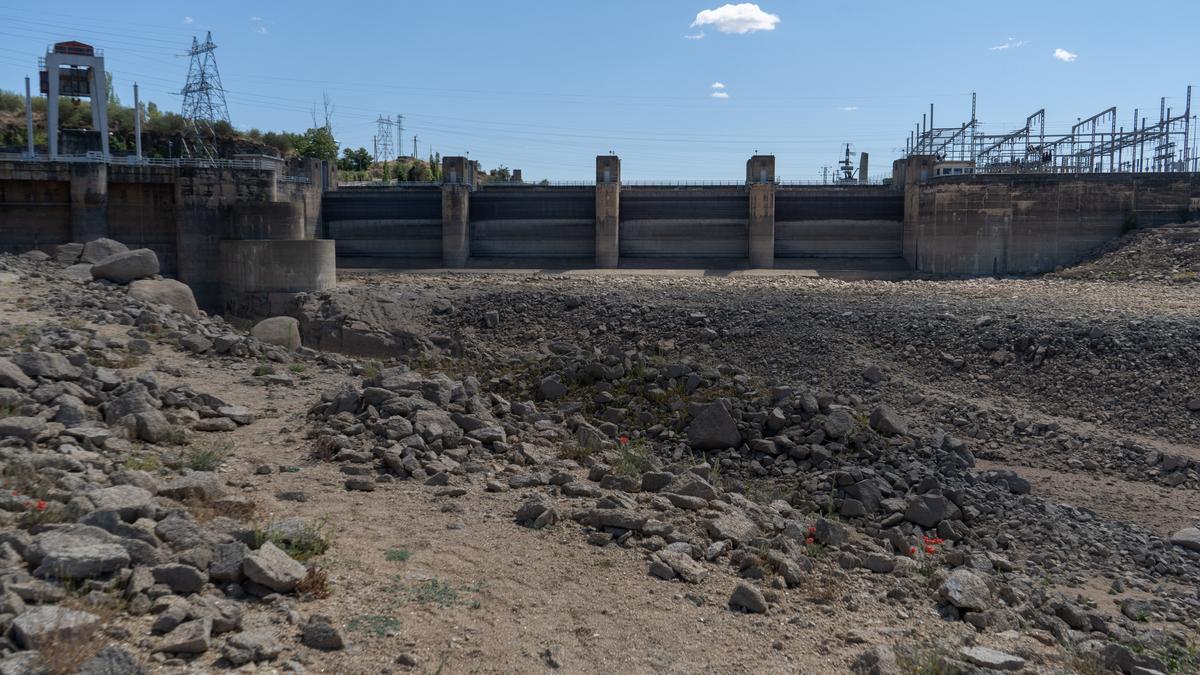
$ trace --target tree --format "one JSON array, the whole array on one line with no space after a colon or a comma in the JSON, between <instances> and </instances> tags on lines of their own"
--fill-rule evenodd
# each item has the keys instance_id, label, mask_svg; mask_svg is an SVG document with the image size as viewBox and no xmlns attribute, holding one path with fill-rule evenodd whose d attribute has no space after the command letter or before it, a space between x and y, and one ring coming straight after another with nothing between
<instances>
[{"instance_id":1,"label":"tree","mask_svg":"<svg viewBox=\"0 0 1200 675\"><path fill-rule=\"evenodd\" d=\"M343 149L343 156L338 162L338 169L344 171L365 171L370 168L372 161L371 153L363 147L358 148L360 149L355 150L348 148Z\"/></svg>"},{"instance_id":2,"label":"tree","mask_svg":"<svg viewBox=\"0 0 1200 675\"><path fill-rule=\"evenodd\" d=\"M301 136L296 137L293 141L295 151L301 156L315 158L333 162L337 159L337 144L330 129L325 127L310 128Z\"/></svg>"}]
</instances>

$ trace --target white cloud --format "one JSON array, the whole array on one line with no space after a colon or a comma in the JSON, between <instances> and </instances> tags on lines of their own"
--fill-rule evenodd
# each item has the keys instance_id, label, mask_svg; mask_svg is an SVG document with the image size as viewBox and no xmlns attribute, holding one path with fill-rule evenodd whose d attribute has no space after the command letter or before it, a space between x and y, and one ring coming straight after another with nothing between
<instances>
[{"instance_id":1,"label":"white cloud","mask_svg":"<svg viewBox=\"0 0 1200 675\"><path fill-rule=\"evenodd\" d=\"M256 33L261 34L266 34L268 33L268 29L264 26L261 25L256 28Z\"/></svg>"},{"instance_id":2,"label":"white cloud","mask_svg":"<svg viewBox=\"0 0 1200 675\"><path fill-rule=\"evenodd\" d=\"M253 16L249 19L253 22L260 22L264 20L261 17L257 16Z\"/></svg>"},{"instance_id":3,"label":"white cloud","mask_svg":"<svg viewBox=\"0 0 1200 675\"><path fill-rule=\"evenodd\" d=\"M185 16L182 21L186 24L192 24L194 20L193 17L189 16Z\"/></svg>"},{"instance_id":4,"label":"white cloud","mask_svg":"<svg viewBox=\"0 0 1200 675\"><path fill-rule=\"evenodd\" d=\"M693 34L684 35L684 39L691 40L700 40L704 39L705 35L704 31L700 31L699 33Z\"/></svg>"},{"instance_id":5,"label":"white cloud","mask_svg":"<svg viewBox=\"0 0 1200 675\"><path fill-rule=\"evenodd\" d=\"M719 82L714 82L711 86L712 89L725 89L726 85L724 83L717 81Z\"/></svg>"},{"instance_id":6,"label":"white cloud","mask_svg":"<svg viewBox=\"0 0 1200 675\"><path fill-rule=\"evenodd\" d=\"M844 112L852 112L858 110L858 106L845 106L840 109Z\"/></svg>"},{"instance_id":7,"label":"white cloud","mask_svg":"<svg viewBox=\"0 0 1200 675\"><path fill-rule=\"evenodd\" d=\"M1056 48L1053 54L1054 58L1064 62L1072 62L1076 60L1078 55L1062 48Z\"/></svg>"},{"instance_id":8,"label":"white cloud","mask_svg":"<svg viewBox=\"0 0 1200 675\"><path fill-rule=\"evenodd\" d=\"M728 99L730 95L726 92L722 91L715 91L711 93L711 98L722 99Z\"/></svg>"},{"instance_id":9,"label":"white cloud","mask_svg":"<svg viewBox=\"0 0 1200 675\"><path fill-rule=\"evenodd\" d=\"M1019 48L1027 43L1023 40L1019 40L1013 37L1008 37L1003 43L987 48L992 51L1000 51Z\"/></svg>"},{"instance_id":10,"label":"white cloud","mask_svg":"<svg viewBox=\"0 0 1200 675\"><path fill-rule=\"evenodd\" d=\"M730 34L744 34L763 30L772 31L781 20L779 16L765 12L757 4L749 3L727 4L715 9L707 9L699 12L691 25L692 28L712 25L718 32Z\"/></svg>"}]
</instances>

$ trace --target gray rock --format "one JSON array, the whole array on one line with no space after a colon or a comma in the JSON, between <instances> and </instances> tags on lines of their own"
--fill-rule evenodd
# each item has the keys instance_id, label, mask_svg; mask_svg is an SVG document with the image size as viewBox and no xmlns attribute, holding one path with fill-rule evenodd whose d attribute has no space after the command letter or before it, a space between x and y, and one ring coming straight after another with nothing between
<instances>
[{"instance_id":1,"label":"gray rock","mask_svg":"<svg viewBox=\"0 0 1200 675\"><path fill-rule=\"evenodd\" d=\"M985 581L975 573L965 568L959 568L952 572L938 589L939 596L943 599L957 608L975 611L984 611L991 607L991 593Z\"/></svg>"},{"instance_id":2,"label":"gray rock","mask_svg":"<svg viewBox=\"0 0 1200 675\"><path fill-rule=\"evenodd\" d=\"M182 502L192 500L211 501L221 497L224 493L221 481L215 473L197 471L172 480L160 486L158 495Z\"/></svg>"},{"instance_id":3,"label":"gray rock","mask_svg":"<svg viewBox=\"0 0 1200 675\"><path fill-rule=\"evenodd\" d=\"M857 423L854 417L849 411L840 408L830 412L826 417L823 424L823 428L827 436L834 439L841 439L845 438L851 434L855 428Z\"/></svg>"},{"instance_id":4,"label":"gray rock","mask_svg":"<svg viewBox=\"0 0 1200 675\"><path fill-rule=\"evenodd\" d=\"M900 675L904 672L898 664L896 655L891 647L887 645L881 644L872 647L861 654L851 665L850 670L857 675Z\"/></svg>"},{"instance_id":5,"label":"gray rock","mask_svg":"<svg viewBox=\"0 0 1200 675\"><path fill-rule=\"evenodd\" d=\"M145 675L149 672L138 660L135 656L117 644L111 644L106 646L81 665L74 675Z\"/></svg>"},{"instance_id":6,"label":"gray rock","mask_svg":"<svg viewBox=\"0 0 1200 675\"><path fill-rule=\"evenodd\" d=\"M908 423L895 411L888 406L882 405L874 410L870 416L869 421L870 426L876 431L887 436L908 434Z\"/></svg>"},{"instance_id":7,"label":"gray rock","mask_svg":"<svg viewBox=\"0 0 1200 675\"><path fill-rule=\"evenodd\" d=\"M1025 659L980 645L960 648L959 655L972 664L984 668L1007 671L1019 671L1025 666Z\"/></svg>"},{"instance_id":8,"label":"gray rock","mask_svg":"<svg viewBox=\"0 0 1200 675\"><path fill-rule=\"evenodd\" d=\"M81 243L74 243L74 242L56 246L54 256L56 261L65 264L70 265L77 264L85 246Z\"/></svg>"},{"instance_id":9,"label":"gray rock","mask_svg":"<svg viewBox=\"0 0 1200 675\"><path fill-rule=\"evenodd\" d=\"M708 572L703 565L685 553L664 549L653 554L653 558L670 568L674 575L689 583L701 583Z\"/></svg>"},{"instance_id":10,"label":"gray rock","mask_svg":"<svg viewBox=\"0 0 1200 675\"><path fill-rule=\"evenodd\" d=\"M198 654L206 652L209 648L212 634L213 622L211 618L206 617L182 623L168 634L155 650L160 652L186 654Z\"/></svg>"},{"instance_id":11,"label":"gray rock","mask_svg":"<svg viewBox=\"0 0 1200 675\"><path fill-rule=\"evenodd\" d=\"M20 389L28 390L33 388L36 383L19 367L7 358L0 357L0 387Z\"/></svg>"},{"instance_id":12,"label":"gray rock","mask_svg":"<svg viewBox=\"0 0 1200 675\"><path fill-rule=\"evenodd\" d=\"M278 592L284 593L292 591L307 574L307 570L304 565L294 559L270 542L266 542L259 549L248 554L243 561L242 571L247 578L254 582Z\"/></svg>"},{"instance_id":13,"label":"gray rock","mask_svg":"<svg viewBox=\"0 0 1200 675\"><path fill-rule=\"evenodd\" d=\"M557 400L565 396L568 391L567 387L560 381L558 377L553 375L545 378L539 383L539 393L542 398L549 401Z\"/></svg>"},{"instance_id":14,"label":"gray rock","mask_svg":"<svg viewBox=\"0 0 1200 675\"><path fill-rule=\"evenodd\" d=\"M743 581L738 583L733 592L728 603L731 610L749 613L766 613L768 609L767 603L762 593L755 586Z\"/></svg>"},{"instance_id":15,"label":"gray rock","mask_svg":"<svg viewBox=\"0 0 1200 675\"><path fill-rule=\"evenodd\" d=\"M20 352L10 357L11 362L18 366L25 374L32 378L42 378L59 381L69 381L78 380L83 373L80 368L71 364L66 357L58 353L31 351L29 352Z\"/></svg>"},{"instance_id":16,"label":"gray rock","mask_svg":"<svg viewBox=\"0 0 1200 675\"><path fill-rule=\"evenodd\" d=\"M658 492L664 489L674 480L675 476L669 472L659 471L650 471L642 474L640 486L640 491L651 492Z\"/></svg>"},{"instance_id":17,"label":"gray rock","mask_svg":"<svg viewBox=\"0 0 1200 675\"><path fill-rule=\"evenodd\" d=\"M151 249L138 249L136 250L117 253L97 262L92 269L93 278L100 280L106 280L121 284L126 284L135 280L154 276L159 273L159 263L156 255Z\"/></svg>"},{"instance_id":18,"label":"gray rock","mask_svg":"<svg viewBox=\"0 0 1200 675\"><path fill-rule=\"evenodd\" d=\"M188 352L195 354L202 354L212 349L214 343L205 336L198 334L190 334L179 339L179 345Z\"/></svg>"},{"instance_id":19,"label":"gray rock","mask_svg":"<svg viewBox=\"0 0 1200 675\"><path fill-rule=\"evenodd\" d=\"M172 563L152 567L151 572L155 581L168 586L175 594L187 595L201 591L208 582L208 575L196 568L186 564Z\"/></svg>"},{"instance_id":20,"label":"gray rock","mask_svg":"<svg viewBox=\"0 0 1200 675\"><path fill-rule=\"evenodd\" d=\"M896 562L894 556L882 554L870 554L862 562L863 567L875 573L890 573L896 568Z\"/></svg>"},{"instance_id":21,"label":"gray rock","mask_svg":"<svg viewBox=\"0 0 1200 675\"><path fill-rule=\"evenodd\" d=\"M100 577L129 566L131 559L127 549L117 544L96 542L86 539L80 538L73 541L68 540L59 542L52 548L46 551L34 573L37 577L77 581Z\"/></svg>"},{"instance_id":22,"label":"gray rock","mask_svg":"<svg viewBox=\"0 0 1200 675\"><path fill-rule=\"evenodd\" d=\"M927 529L934 527L943 520L957 518L960 514L959 508L943 496L935 494L915 495L908 502L904 514L905 519Z\"/></svg>"},{"instance_id":23,"label":"gray rock","mask_svg":"<svg viewBox=\"0 0 1200 675\"><path fill-rule=\"evenodd\" d=\"M252 424L255 420L255 416L249 409L244 406L238 405L227 405L217 407L217 413L232 420L239 425L247 425Z\"/></svg>"},{"instance_id":24,"label":"gray rock","mask_svg":"<svg viewBox=\"0 0 1200 675\"><path fill-rule=\"evenodd\" d=\"M84 243L82 247L79 260L88 263L97 263L119 253L128 252L130 249L125 244L105 237Z\"/></svg>"},{"instance_id":25,"label":"gray rock","mask_svg":"<svg viewBox=\"0 0 1200 675\"><path fill-rule=\"evenodd\" d=\"M278 316L264 319L253 326L250 334L255 338L265 343L282 347L292 351L299 349L302 343L299 321L291 316Z\"/></svg>"},{"instance_id":26,"label":"gray rock","mask_svg":"<svg viewBox=\"0 0 1200 675\"><path fill-rule=\"evenodd\" d=\"M20 648L33 649L48 641L63 640L84 640L99 626L100 617L91 613L52 605L40 605L27 610L14 620L10 629L13 640Z\"/></svg>"},{"instance_id":27,"label":"gray rock","mask_svg":"<svg viewBox=\"0 0 1200 675\"><path fill-rule=\"evenodd\" d=\"M747 517L739 511L734 510L705 521L704 525L707 532L714 540L730 540L736 543L742 543L747 542L758 534L758 527Z\"/></svg>"},{"instance_id":28,"label":"gray rock","mask_svg":"<svg viewBox=\"0 0 1200 675\"><path fill-rule=\"evenodd\" d=\"M275 660L282 651L282 646L275 634L264 630L247 631L231 636L226 643L222 650L222 655L235 667L247 664Z\"/></svg>"},{"instance_id":29,"label":"gray rock","mask_svg":"<svg viewBox=\"0 0 1200 675\"><path fill-rule=\"evenodd\" d=\"M155 305L166 305L191 318L199 318L200 312L192 291L188 285L173 279L163 279L153 280L145 279L132 282L129 286L128 294L131 298Z\"/></svg>"},{"instance_id":30,"label":"gray rock","mask_svg":"<svg viewBox=\"0 0 1200 675\"><path fill-rule=\"evenodd\" d=\"M140 518L146 518L153 517L155 510L153 495L150 491L132 484L121 484L93 491L86 494L97 510L112 510L117 512L122 520L129 522L133 522Z\"/></svg>"},{"instance_id":31,"label":"gray rock","mask_svg":"<svg viewBox=\"0 0 1200 675\"><path fill-rule=\"evenodd\" d=\"M518 524L535 529L540 529L557 522L558 516L553 500L547 495L540 493L535 493L528 498L517 511L515 519Z\"/></svg>"},{"instance_id":32,"label":"gray rock","mask_svg":"<svg viewBox=\"0 0 1200 675\"><path fill-rule=\"evenodd\" d=\"M0 438L16 438L26 443L32 443L36 437L47 429L46 421L38 417L5 417L0 419Z\"/></svg>"},{"instance_id":33,"label":"gray rock","mask_svg":"<svg viewBox=\"0 0 1200 675\"><path fill-rule=\"evenodd\" d=\"M1194 527L1189 527L1177 531L1171 535L1170 540L1172 544L1193 551L1200 552L1200 528Z\"/></svg>"},{"instance_id":34,"label":"gray rock","mask_svg":"<svg viewBox=\"0 0 1200 675\"><path fill-rule=\"evenodd\" d=\"M219 543L213 547L213 559L209 566L209 577L216 582L240 582L244 577L242 568L245 557L249 554L250 549L242 542Z\"/></svg>"},{"instance_id":35,"label":"gray rock","mask_svg":"<svg viewBox=\"0 0 1200 675\"><path fill-rule=\"evenodd\" d=\"M63 275L69 279L84 283L93 281L92 269L93 265L90 263L79 263L68 266L63 272Z\"/></svg>"},{"instance_id":36,"label":"gray rock","mask_svg":"<svg viewBox=\"0 0 1200 675\"><path fill-rule=\"evenodd\" d=\"M313 615L304 626L301 641L305 646L324 651L332 651L344 649L346 645L341 632L334 626L328 617Z\"/></svg>"},{"instance_id":37,"label":"gray rock","mask_svg":"<svg viewBox=\"0 0 1200 675\"><path fill-rule=\"evenodd\" d=\"M736 423L723 404L715 402L704 406L696 413L686 430L688 443L693 449L701 451L725 449L740 445L742 438Z\"/></svg>"}]
</instances>

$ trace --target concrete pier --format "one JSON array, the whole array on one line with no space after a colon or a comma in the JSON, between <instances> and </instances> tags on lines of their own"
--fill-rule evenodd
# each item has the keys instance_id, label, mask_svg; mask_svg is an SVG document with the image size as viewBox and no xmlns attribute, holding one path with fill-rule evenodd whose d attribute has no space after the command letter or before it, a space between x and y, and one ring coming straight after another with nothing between
<instances>
[{"instance_id":1,"label":"concrete pier","mask_svg":"<svg viewBox=\"0 0 1200 675\"><path fill-rule=\"evenodd\" d=\"M465 267L470 254L470 194L474 180L472 164L463 157L443 157L442 209L442 252L443 264L447 267Z\"/></svg>"},{"instance_id":2,"label":"concrete pier","mask_svg":"<svg viewBox=\"0 0 1200 675\"><path fill-rule=\"evenodd\" d=\"M614 155L596 157L595 233L595 266L599 268L616 268L619 264L620 253L619 238L620 220L619 216L620 184L620 158Z\"/></svg>"},{"instance_id":3,"label":"concrete pier","mask_svg":"<svg viewBox=\"0 0 1200 675\"><path fill-rule=\"evenodd\" d=\"M748 160L746 168L749 198L747 227L749 262L750 268L770 268L774 267L775 243L775 157L771 155L757 155Z\"/></svg>"},{"instance_id":4,"label":"concrete pier","mask_svg":"<svg viewBox=\"0 0 1200 675\"><path fill-rule=\"evenodd\" d=\"M70 163L69 191L70 195L70 228L72 241L83 243L108 236L108 168L105 163Z\"/></svg>"}]
</instances>

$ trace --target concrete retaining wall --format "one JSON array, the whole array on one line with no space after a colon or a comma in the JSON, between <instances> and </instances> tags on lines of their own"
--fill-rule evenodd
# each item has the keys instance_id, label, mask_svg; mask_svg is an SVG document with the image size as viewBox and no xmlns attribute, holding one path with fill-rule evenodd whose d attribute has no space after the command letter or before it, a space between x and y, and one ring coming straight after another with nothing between
<instances>
[{"instance_id":1,"label":"concrete retaining wall","mask_svg":"<svg viewBox=\"0 0 1200 675\"><path fill-rule=\"evenodd\" d=\"M916 205L917 212L909 215L904 230L904 256L914 268L922 272L950 275L1037 274L1073 263L1130 227L1147 227L1178 221L1200 196L1200 178L1187 174L1129 174L1080 176L1020 175L936 178L909 188L909 202Z\"/></svg>"},{"instance_id":2,"label":"concrete retaining wall","mask_svg":"<svg viewBox=\"0 0 1200 675\"><path fill-rule=\"evenodd\" d=\"M743 263L748 256L748 194L743 188L721 188L689 187L685 188L629 188L622 190L620 198L620 226L619 245L621 258L644 258L720 260Z\"/></svg>"},{"instance_id":3,"label":"concrete retaining wall","mask_svg":"<svg viewBox=\"0 0 1200 675\"><path fill-rule=\"evenodd\" d=\"M594 254L595 230L595 198L593 189L524 187L518 188L489 187L471 194L470 213L470 256L477 258L516 258L591 259Z\"/></svg>"},{"instance_id":4,"label":"concrete retaining wall","mask_svg":"<svg viewBox=\"0 0 1200 675\"><path fill-rule=\"evenodd\" d=\"M423 261L433 264L440 260L442 252L441 227L441 189L435 187L397 190L342 190L326 194L323 206L324 237L336 241L338 265L342 267L382 267L403 265Z\"/></svg>"},{"instance_id":5,"label":"concrete retaining wall","mask_svg":"<svg viewBox=\"0 0 1200 675\"><path fill-rule=\"evenodd\" d=\"M334 242L329 240L226 240L220 242L220 283L224 311L235 316L262 317L276 313L296 293L317 291L332 288L336 282L336 262Z\"/></svg>"}]
</instances>

